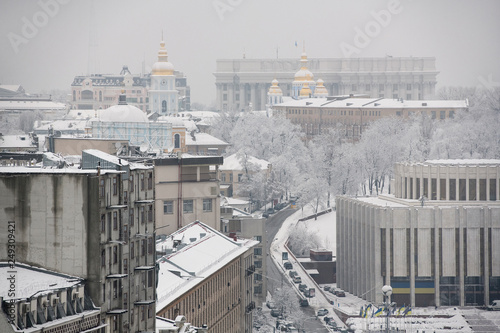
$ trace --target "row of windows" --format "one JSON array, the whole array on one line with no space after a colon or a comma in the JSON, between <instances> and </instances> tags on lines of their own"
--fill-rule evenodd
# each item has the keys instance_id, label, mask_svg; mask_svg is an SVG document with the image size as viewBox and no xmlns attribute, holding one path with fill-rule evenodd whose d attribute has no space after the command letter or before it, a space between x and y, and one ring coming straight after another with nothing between
<instances>
[{"instance_id":1,"label":"row of windows","mask_svg":"<svg viewBox=\"0 0 500 333\"><path fill-rule=\"evenodd\" d=\"M427 178L420 178L404 177L401 183L403 187L404 199L420 199L421 195L432 200L438 200L463 201L488 201L497 201L497 186L499 182L495 179L468 179L468 191L467 188L467 179L449 179L447 185L447 179ZM487 187L489 180L489 189Z\"/></svg>"},{"instance_id":2,"label":"row of windows","mask_svg":"<svg viewBox=\"0 0 500 333\"><path fill-rule=\"evenodd\" d=\"M222 172L221 173L221 182L225 183L227 179L226 173ZM232 183L233 183L233 174L231 171L229 174L229 182ZM243 174L237 174L238 182L241 182L242 180Z\"/></svg>"},{"instance_id":3,"label":"row of windows","mask_svg":"<svg viewBox=\"0 0 500 333\"><path fill-rule=\"evenodd\" d=\"M153 238L147 238L149 239L137 240L136 242L132 241L130 243L129 254L131 259L143 257L147 254L153 254L154 250L154 243ZM107 262L109 266L117 264L119 259L123 254L118 252L120 251L118 245L108 247L108 253L106 256L106 249L102 249L101 254L101 266L105 267ZM124 259L121 273L128 274L128 263L127 259Z\"/></svg>"},{"instance_id":4,"label":"row of windows","mask_svg":"<svg viewBox=\"0 0 500 333\"><path fill-rule=\"evenodd\" d=\"M118 184L120 180L119 176L114 176L111 180L111 192L113 196L118 196ZM101 178L99 181L99 197L103 199L106 193L105 179ZM139 182L140 190L144 192L146 185L146 179L144 173L140 173L140 178ZM147 189L150 190L153 188L153 173L148 171L147 176ZM134 176L133 174L130 174L129 179L129 188L130 192L134 192L135 187ZM124 198L128 198L128 193L125 189L124 194Z\"/></svg>"},{"instance_id":5,"label":"row of windows","mask_svg":"<svg viewBox=\"0 0 500 333\"><path fill-rule=\"evenodd\" d=\"M165 200L167 201L163 201L163 210L164 214L173 214L174 212L174 201L170 200ZM193 213L194 209L194 200L190 199L188 200L183 200L183 213ZM212 205L213 199L203 199L203 212L212 212Z\"/></svg>"},{"instance_id":6,"label":"row of windows","mask_svg":"<svg viewBox=\"0 0 500 333\"><path fill-rule=\"evenodd\" d=\"M358 87L362 87L361 85L353 84L351 86L351 90L352 92L356 92L358 88ZM379 84L378 86L378 90L380 91L384 91L386 85L384 84ZM399 89L399 84L392 84L392 90L394 91L398 91ZM371 85L369 84L365 84L365 91L370 91L371 89ZM412 84L406 84L406 90L412 90L413 86Z\"/></svg>"}]
</instances>

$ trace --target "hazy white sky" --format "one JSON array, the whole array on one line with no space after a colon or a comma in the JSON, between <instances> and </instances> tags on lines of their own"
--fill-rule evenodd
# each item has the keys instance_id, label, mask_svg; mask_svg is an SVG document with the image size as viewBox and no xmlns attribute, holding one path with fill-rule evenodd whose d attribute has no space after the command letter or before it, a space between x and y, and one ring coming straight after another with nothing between
<instances>
[{"instance_id":1,"label":"hazy white sky","mask_svg":"<svg viewBox=\"0 0 500 333\"><path fill-rule=\"evenodd\" d=\"M388 1L284 0L96 0L91 16L91 0L40 0L34 1L0 0L0 84L22 84L29 93L52 89L69 89L75 75L87 74L89 53L94 54L91 67L101 73L118 74L123 66L127 64L132 73L141 73L143 59L147 69L155 63L163 29L169 58L177 70L185 72L191 87L191 100L208 104L215 100L215 66L217 58L241 58L245 49L246 58L275 58L277 46L280 58L299 58L303 39L309 58L337 57L430 56L437 58L438 85L500 85L500 19L500 1L446 0L392 0ZM356 39L359 31L369 31L368 40ZM357 47L356 53L346 54L345 47ZM89 37L93 33L96 46L89 48Z\"/></svg>"}]
</instances>

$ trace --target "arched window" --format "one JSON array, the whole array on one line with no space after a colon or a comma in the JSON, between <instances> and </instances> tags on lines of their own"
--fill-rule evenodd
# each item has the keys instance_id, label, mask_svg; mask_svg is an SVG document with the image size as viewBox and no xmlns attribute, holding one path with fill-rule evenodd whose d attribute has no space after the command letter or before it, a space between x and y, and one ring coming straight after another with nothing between
<instances>
[{"instance_id":1,"label":"arched window","mask_svg":"<svg viewBox=\"0 0 500 333\"><path fill-rule=\"evenodd\" d=\"M102 102L102 91L99 91L99 101Z\"/></svg>"},{"instance_id":2,"label":"arched window","mask_svg":"<svg viewBox=\"0 0 500 333\"><path fill-rule=\"evenodd\" d=\"M89 90L85 90L81 92L81 98L85 100L89 100L93 99L93 92Z\"/></svg>"},{"instance_id":3,"label":"arched window","mask_svg":"<svg viewBox=\"0 0 500 333\"><path fill-rule=\"evenodd\" d=\"M164 99L162 102L162 113L166 113L167 109L167 103Z\"/></svg>"},{"instance_id":4,"label":"arched window","mask_svg":"<svg viewBox=\"0 0 500 333\"><path fill-rule=\"evenodd\" d=\"M179 134L175 134L174 137L174 148L180 148L180 136Z\"/></svg>"}]
</instances>

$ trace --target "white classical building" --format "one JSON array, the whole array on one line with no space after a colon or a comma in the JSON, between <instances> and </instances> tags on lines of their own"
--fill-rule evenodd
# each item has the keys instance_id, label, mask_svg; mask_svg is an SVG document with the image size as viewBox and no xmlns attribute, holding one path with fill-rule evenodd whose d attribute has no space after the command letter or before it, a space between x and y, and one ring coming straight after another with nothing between
<instances>
[{"instance_id":1,"label":"white classical building","mask_svg":"<svg viewBox=\"0 0 500 333\"><path fill-rule=\"evenodd\" d=\"M160 41L160 49L158 52L158 61L153 65L151 75L151 85L148 94L149 94L150 112L164 115L176 113L179 111L178 100L178 92L176 88L176 84L174 72L174 66L168 60L168 55L165 46L165 41Z\"/></svg>"},{"instance_id":2,"label":"white classical building","mask_svg":"<svg viewBox=\"0 0 500 333\"><path fill-rule=\"evenodd\" d=\"M499 199L500 160L430 160L423 163L396 164L394 181L395 195L381 195L377 197L338 197L336 201L337 213L337 283L340 288L372 302L382 302L382 295L379 291L383 285L391 285L393 289L392 300L402 305L423 306L467 306L489 304L490 300L500 299L500 205Z\"/></svg>"},{"instance_id":3,"label":"white classical building","mask_svg":"<svg viewBox=\"0 0 500 333\"><path fill-rule=\"evenodd\" d=\"M319 83L313 81L314 75L323 80L324 86L328 96L333 96L355 94L364 94L374 98L399 98L415 100L434 99L437 72L434 57L393 57L371 58L307 58L304 51L300 59L217 59L215 75L216 81L216 94L217 108L222 111L231 110L247 110L251 102L253 110L264 110L268 98L267 94L274 78L278 80L284 96L294 96L298 97L305 81L313 95Z\"/></svg>"}]
</instances>

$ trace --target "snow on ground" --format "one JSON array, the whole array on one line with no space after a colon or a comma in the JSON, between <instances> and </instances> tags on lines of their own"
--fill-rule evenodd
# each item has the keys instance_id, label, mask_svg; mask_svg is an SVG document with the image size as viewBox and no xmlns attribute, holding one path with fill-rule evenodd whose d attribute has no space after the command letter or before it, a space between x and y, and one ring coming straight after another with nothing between
<instances>
[{"instance_id":1,"label":"snow on ground","mask_svg":"<svg viewBox=\"0 0 500 333\"><path fill-rule=\"evenodd\" d=\"M474 332L467 321L468 317L479 317L485 320L489 320L494 327L494 331L500 332L500 315L498 311L491 312L471 307L426 307L424 308L412 308L412 316L402 317L393 317L391 321L392 325L400 329L405 329L409 332ZM305 223L308 229L314 231L320 236L321 246L332 251L336 258L336 210L320 216L316 220L312 219L300 222L297 220L313 214L313 210L310 205L298 210L284 221L283 226L278 232L271 246L271 256L275 263L284 273L287 278L289 277L282 265L281 254L286 250L284 246L290 232L298 223ZM311 300L310 305L316 311L320 308L326 308L330 310L328 316L332 316L333 307L351 316L347 323L360 332L368 330L380 329L380 324L385 330L385 318L380 317L364 319L359 317L360 306L366 307L369 303L362 299L346 292L346 297L337 297L322 290L325 285L318 285L302 270L297 267L297 262L290 258L295 269L308 286L313 284L317 286L316 297ZM339 319L334 315L336 321L340 323ZM335 283L329 285L336 287Z\"/></svg>"}]
</instances>

